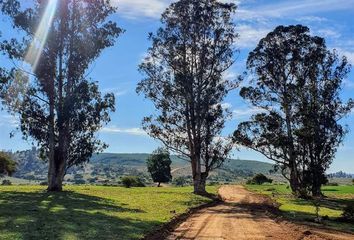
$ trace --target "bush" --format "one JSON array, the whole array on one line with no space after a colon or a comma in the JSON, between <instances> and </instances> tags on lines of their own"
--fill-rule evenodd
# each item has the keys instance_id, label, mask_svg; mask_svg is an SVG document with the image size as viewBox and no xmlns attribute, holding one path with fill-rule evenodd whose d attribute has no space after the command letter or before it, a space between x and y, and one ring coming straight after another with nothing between
<instances>
[{"instance_id":1,"label":"bush","mask_svg":"<svg viewBox=\"0 0 354 240\"><path fill-rule=\"evenodd\" d=\"M255 175L254 177L246 182L248 184L252 184L261 185L265 183L272 183L273 181L273 180L268 178L264 175L260 173L260 174Z\"/></svg>"},{"instance_id":2,"label":"bush","mask_svg":"<svg viewBox=\"0 0 354 240\"><path fill-rule=\"evenodd\" d=\"M172 183L176 186L180 186L182 187L188 184L187 183L187 182L185 177L180 176L175 178L174 178Z\"/></svg>"},{"instance_id":3,"label":"bush","mask_svg":"<svg viewBox=\"0 0 354 240\"><path fill-rule=\"evenodd\" d=\"M145 187L145 185L142 180L138 177L134 176L126 176L122 178L121 181L124 187L128 188L133 187Z\"/></svg>"},{"instance_id":4,"label":"bush","mask_svg":"<svg viewBox=\"0 0 354 240\"><path fill-rule=\"evenodd\" d=\"M352 182L354 186L354 179L352 179Z\"/></svg>"},{"instance_id":5,"label":"bush","mask_svg":"<svg viewBox=\"0 0 354 240\"><path fill-rule=\"evenodd\" d=\"M339 186L339 184L335 182L328 182L328 183L324 185L328 186Z\"/></svg>"},{"instance_id":6,"label":"bush","mask_svg":"<svg viewBox=\"0 0 354 240\"><path fill-rule=\"evenodd\" d=\"M354 223L354 204L351 204L347 205L344 209L344 210L342 214L342 219L346 221L347 222L349 222Z\"/></svg>"},{"instance_id":7,"label":"bush","mask_svg":"<svg viewBox=\"0 0 354 240\"><path fill-rule=\"evenodd\" d=\"M87 182L83 179L75 179L74 182L74 184L79 184L77 185L84 184Z\"/></svg>"},{"instance_id":8,"label":"bush","mask_svg":"<svg viewBox=\"0 0 354 240\"><path fill-rule=\"evenodd\" d=\"M12 182L10 180L6 180L6 179L2 181L2 185L4 186L8 186L12 185Z\"/></svg>"},{"instance_id":9,"label":"bush","mask_svg":"<svg viewBox=\"0 0 354 240\"><path fill-rule=\"evenodd\" d=\"M47 181L44 181L40 182L40 185L43 186L47 186L48 184L48 182Z\"/></svg>"}]
</instances>

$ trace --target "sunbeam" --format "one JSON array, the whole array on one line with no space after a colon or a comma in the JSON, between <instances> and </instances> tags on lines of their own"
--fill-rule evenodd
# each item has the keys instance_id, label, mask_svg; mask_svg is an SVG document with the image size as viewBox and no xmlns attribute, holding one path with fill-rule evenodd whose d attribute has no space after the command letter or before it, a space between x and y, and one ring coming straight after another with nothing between
<instances>
[{"instance_id":1,"label":"sunbeam","mask_svg":"<svg viewBox=\"0 0 354 240\"><path fill-rule=\"evenodd\" d=\"M46 43L49 32L56 10L58 4L58 0L48 0L48 2L40 23L38 27L33 40L25 57L25 61L31 65L34 72L36 69L42 53L44 47Z\"/></svg>"}]
</instances>

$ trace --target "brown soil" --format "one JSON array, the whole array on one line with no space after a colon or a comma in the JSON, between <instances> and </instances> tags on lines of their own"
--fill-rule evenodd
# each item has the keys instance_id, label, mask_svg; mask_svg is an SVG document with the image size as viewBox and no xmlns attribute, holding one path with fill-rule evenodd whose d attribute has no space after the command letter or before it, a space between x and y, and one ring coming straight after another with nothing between
<instances>
[{"instance_id":1,"label":"brown soil","mask_svg":"<svg viewBox=\"0 0 354 240\"><path fill-rule=\"evenodd\" d=\"M276 209L273 202L267 197L250 192L241 186L222 186L219 191L219 195L223 200L223 202L215 206L204 208L191 215L166 238L170 240L177 239L210 239L208 240L230 239L241 240L248 239L252 240L261 239L293 240L294 239L315 239L354 240L354 235L329 230L317 229L303 225L294 224L275 217Z\"/></svg>"}]
</instances>

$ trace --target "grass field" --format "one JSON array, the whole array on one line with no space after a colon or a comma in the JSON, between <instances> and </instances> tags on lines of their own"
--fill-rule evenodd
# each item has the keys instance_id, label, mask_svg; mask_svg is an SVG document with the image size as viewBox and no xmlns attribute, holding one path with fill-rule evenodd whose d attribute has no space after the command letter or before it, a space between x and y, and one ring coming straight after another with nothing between
<instances>
[{"instance_id":1,"label":"grass field","mask_svg":"<svg viewBox=\"0 0 354 240\"><path fill-rule=\"evenodd\" d=\"M302 222L306 221L311 224L315 218L316 208L313 201L294 198L291 194L290 189L285 185L247 185L246 188L252 191L267 195L274 199L280 205L279 209L284 213L284 216L293 220ZM340 222L338 221L341 216L344 207L348 204L354 204L354 185L343 185L341 186L325 186L321 189L326 197L319 201L320 207L319 215L323 217L327 215L329 219L323 222L323 224L336 229L354 232L354 225L352 224Z\"/></svg>"},{"instance_id":2,"label":"grass field","mask_svg":"<svg viewBox=\"0 0 354 240\"><path fill-rule=\"evenodd\" d=\"M36 186L1 186L0 191L0 239L5 240L28 239L63 239L67 240L74 239L138 239L162 224L168 222L174 215L184 213L190 208L205 203L211 202L213 200L192 194L192 188L188 187L178 188L161 188L151 187L130 189L118 187L88 186L66 186L64 192L52 194L46 192L44 187ZM209 192L216 193L218 187L208 187Z\"/></svg>"}]
</instances>

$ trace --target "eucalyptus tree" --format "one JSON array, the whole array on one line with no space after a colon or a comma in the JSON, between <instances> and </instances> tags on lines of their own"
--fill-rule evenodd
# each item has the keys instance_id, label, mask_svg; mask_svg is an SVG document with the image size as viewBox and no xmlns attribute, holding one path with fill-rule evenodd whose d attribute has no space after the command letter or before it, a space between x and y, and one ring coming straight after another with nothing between
<instances>
[{"instance_id":1,"label":"eucalyptus tree","mask_svg":"<svg viewBox=\"0 0 354 240\"><path fill-rule=\"evenodd\" d=\"M142 93L152 101L157 111L155 115L147 117L143 120L143 126L150 136L159 140L169 149L190 160L194 184L194 192L198 194L204 194L206 180L210 171L221 166L231 150L231 142L221 136L221 132L224 126L225 120L230 114L221 104L230 89L234 87L236 81L225 79L224 74L234 63L233 57L235 52L234 46L237 35L233 21L233 16L237 6L233 4L228 4L213 0L181 0L170 5L163 14L161 21L163 26L159 28L156 34L149 34L153 45L149 49L146 57L140 66L140 71L147 77L137 86L137 92Z\"/></svg>"},{"instance_id":2,"label":"eucalyptus tree","mask_svg":"<svg viewBox=\"0 0 354 240\"><path fill-rule=\"evenodd\" d=\"M263 111L253 116L251 120L240 124L234 134L235 142L257 151L277 163L285 177L289 180L292 191L298 196L307 197L310 188L313 195L319 195L321 185L324 179L325 173L334 157L336 151L346 132L344 127L339 123L340 119L348 114L353 106L352 99L345 103L340 98L341 83L348 74L350 67L345 57L340 59L336 53L328 50L324 39L316 36L311 36L307 27L299 25L286 27L279 26L260 41L258 45L249 55L247 62L247 67L254 77L250 85L241 89L240 95L254 106Z\"/></svg>"},{"instance_id":3,"label":"eucalyptus tree","mask_svg":"<svg viewBox=\"0 0 354 240\"><path fill-rule=\"evenodd\" d=\"M109 112L115 110L115 102L114 95L110 93L102 95L96 82L88 77L89 68L105 48L112 46L122 31L117 24L107 19L117 10L112 7L109 0L38 0L28 1L22 6L23 1L11 0L0 0L1 12L9 18L15 31L19 31L18 37L2 41L0 51L16 64L12 69L1 69L2 91L1 98L10 111L20 115L20 128L25 139L35 140L40 147L43 156L49 160L48 181L48 191L61 191L63 179L68 168L86 162L94 152L100 151L107 146L97 139L96 133L102 126L110 120Z\"/></svg>"}]
</instances>

